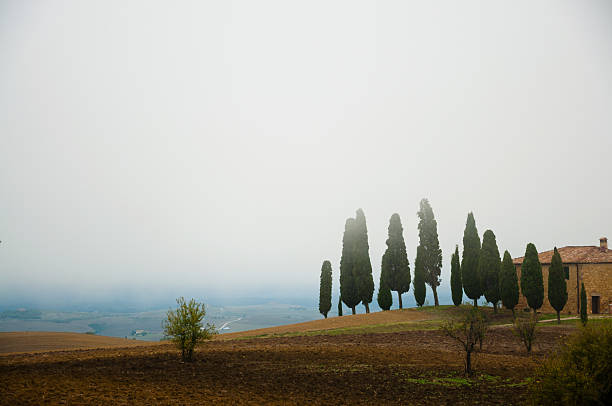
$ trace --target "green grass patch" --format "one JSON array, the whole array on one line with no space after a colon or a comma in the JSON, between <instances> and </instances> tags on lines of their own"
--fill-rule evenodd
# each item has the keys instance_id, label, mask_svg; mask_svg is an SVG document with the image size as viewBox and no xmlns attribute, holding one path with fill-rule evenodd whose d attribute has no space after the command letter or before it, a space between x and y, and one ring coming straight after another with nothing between
<instances>
[{"instance_id":1,"label":"green grass patch","mask_svg":"<svg viewBox=\"0 0 612 406\"><path fill-rule=\"evenodd\" d=\"M472 382L468 379L464 378L448 377L442 377L440 378L434 378L430 379L420 378L406 378L404 382L425 385L437 385L441 386L450 387L471 386Z\"/></svg>"}]
</instances>

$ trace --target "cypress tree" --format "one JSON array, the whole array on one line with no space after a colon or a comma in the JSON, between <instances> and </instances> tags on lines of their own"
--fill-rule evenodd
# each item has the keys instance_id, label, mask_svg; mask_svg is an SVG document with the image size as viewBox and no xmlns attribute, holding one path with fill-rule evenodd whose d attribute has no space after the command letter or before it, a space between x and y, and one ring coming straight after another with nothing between
<instances>
[{"instance_id":1,"label":"cypress tree","mask_svg":"<svg viewBox=\"0 0 612 406\"><path fill-rule=\"evenodd\" d=\"M424 269L422 258L423 254L423 248L419 246L417 249L417 255L415 261L415 269L414 286L413 291L416 302L419 307L423 306L426 297L426 293Z\"/></svg>"},{"instance_id":2,"label":"cypress tree","mask_svg":"<svg viewBox=\"0 0 612 406\"><path fill-rule=\"evenodd\" d=\"M563 267L562 259L556 247L555 247L551 262L551 265L549 269L548 282L548 299L552 307L556 310L558 323L560 323L560 313L563 309L568 299L567 287Z\"/></svg>"},{"instance_id":3,"label":"cypress tree","mask_svg":"<svg viewBox=\"0 0 612 406\"><path fill-rule=\"evenodd\" d=\"M381 309L386 311L390 309L392 305L392 296L390 290L385 282L384 274L385 273L381 272L378 295L377 296L377 301Z\"/></svg>"},{"instance_id":4,"label":"cypress tree","mask_svg":"<svg viewBox=\"0 0 612 406\"><path fill-rule=\"evenodd\" d=\"M537 250L534 244L530 243L527 246L525 255L521 270L521 288L522 294L526 297L529 307L533 309L534 313L542 306L544 297L544 291L542 271L541 265L539 259Z\"/></svg>"},{"instance_id":5,"label":"cypress tree","mask_svg":"<svg viewBox=\"0 0 612 406\"><path fill-rule=\"evenodd\" d=\"M403 230L399 214L395 213L390 218L388 229L388 238L386 241L387 248L382 259L382 264L381 279L384 274L384 280L390 290L398 292L399 309L403 309L402 294L409 291L411 282L410 268L405 244L403 236Z\"/></svg>"},{"instance_id":6,"label":"cypress tree","mask_svg":"<svg viewBox=\"0 0 612 406\"><path fill-rule=\"evenodd\" d=\"M494 308L494 313L497 313L497 303L500 299L499 286L499 276L501 261L495 235L491 230L486 230L483 235L482 245L479 260L478 269L478 273L481 278L481 285L484 291L484 294L487 301L493 304Z\"/></svg>"},{"instance_id":7,"label":"cypress tree","mask_svg":"<svg viewBox=\"0 0 612 406\"><path fill-rule=\"evenodd\" d=\"M584 285L584 283L581 283L580 302L580 318L583 325L583 326L587 324L588 319L587 308L587 297Z\"/></svg>"},{"instance_id":8,"label":"cypress tree","mask_svg":"<svg viewBox=\"0 0 612 406\"><path fill-rule=\"evenodd\" d=\"M451 258L451 277L450 281L451 285L452 299L455 306L459 306L462 302L463 294L463 290L461 278L461 273L459 255L458 247L456 244L456 249Z\"/></svg>"},{"instance_id":9,"label":"cypress tree","mask_svg":"<svg viewBox=\"0 0 612 406\"><path fill-rule=\"evenodd\" d=\"M369 248L366 221L365 216L362 209L358 209L356 213L355 224L355 243L354 266L354 274L357 281L359 299L365 307L366 313L370 312L368 304L372 302L374 290L374 283L372 273L372 268L369 253Z\"/></svg>"},{"instance_id":10,"label":"cypress tree","mask_svg":"<svg viewBox=\"0 0 612 406\"><path fill-rule=\"evenodd\" d=\"M480 278L478 274L478 265L481 245L476 226L474 217L471 211L467 218L463 239L463 252L461 266L461 277L464 291L467 297L474 300L474 306L477 307L477 300L483 295Z\"/></svg>"},{"instance_id":11,"label":"cypress tree","mask_svg":"<svg viewBox=\"0 0 612 406\"><path fill-rule=\"evenodd\" d=\"M417 214L419 218L419 225L418 223L420 245L422 248L422 254L421 259L423 262L424 278L426 283L431 287L433 293L435 306L439 306L439 301L437 292L437 288L440 284L440 277L442 265L442 252L440 248L437 230L437 223L435 219L433 211L430 204L427 199L422 199L420 203L420 208Z\"/></svg>"},{"instance_id":12,"label":"cypress tree","mask_svg":"<svg viewBox=\"0 0 612 406\"><path fill-rule=\"evenodd\" d=\"M519 296L518 279L515 266L514 265L510 253L506 250L504 254L499 277L500 289L500 296L503 306L512 311L514 318L515 312L515 307L518 303Z\"/></svg>"},{"instance_id":13,"label":"cypress tree","mask_svg":"<svg viewBox=\"0 0 612 406\"><path fill-rule=\"evenodd\" d=\"M341 296L339 296L338 303L338 317L343 316L342 301Z\"/></svg>"},{"instance_id":14,"label":"cypress tree","mask_svg":"<svg viewBox=\"0 0 612 406\"><path fill-rule=\"evenodd\" d=\"M319 307L319 311L326 319L328 313L331 309L332 303L331 304L332 296L331 292L332 290L332 269L330 261L325 260L322 265L320 279L320 288Z\"/></svg>"},{"instance_id":15,"label":"cypress tree","mask_svg":"<svg viewBox=\"0 0 612 406\"><path fill-rule=\"evenodd\" d=\"M355 277L354 273L355 233L355 218L350 218L346 220L343 241L343 246L340 264L340 296L343 303L352 310L352 314L356 314L356 310L355 308L360 302L358 287L358 282Z\"/></svg>"}]
</instances>

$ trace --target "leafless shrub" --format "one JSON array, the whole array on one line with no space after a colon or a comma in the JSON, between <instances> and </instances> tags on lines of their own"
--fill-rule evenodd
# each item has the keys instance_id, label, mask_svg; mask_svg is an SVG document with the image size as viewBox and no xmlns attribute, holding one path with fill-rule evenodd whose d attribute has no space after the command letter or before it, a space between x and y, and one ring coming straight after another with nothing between
<instances>
[{"instance_id":1,"label":"leafless shrub","mask_svg":"<svg viewBox=\"0 0 612 406\"><path fill-rule=\"evenodd\" d=\"M529 354L531 352L533 343L535 338L537 319L535 314L532 314L528 317L517 317L514 322L513 327L513 331L516 336L520 338Z\"/></svg>"},{"instance_id":2,"label":"leafless shrub","mask_svg":"<svg viewBox=\"0 0 612 406\"><path fill-rule=\"evenodd\" d=\"M466 354L465 365L465 373L469 375L472 373L471 358L477 343L479 343L481 349L488 327L488 323L482 312L476 308L472 308L466 315L462 322L458 323L454 321L449 321L442 325L441 330L448 336L459 342Z\"/></svg>"}]
</instances>

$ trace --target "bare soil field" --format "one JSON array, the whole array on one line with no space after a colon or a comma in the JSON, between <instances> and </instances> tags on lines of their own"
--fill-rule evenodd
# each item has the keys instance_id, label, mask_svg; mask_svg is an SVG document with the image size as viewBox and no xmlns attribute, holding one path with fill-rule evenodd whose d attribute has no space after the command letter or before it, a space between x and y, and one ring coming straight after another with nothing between
<instances>
[{"instance_id":1,"label":"bare soil field","mask_svg":"<svg viewBox=\"0 0 612 406\"><path fill-rule=\"evenodd\" d=\"M87 334L75 333L45 332L8 332L4 333L0 333L0 354L14 353L19 352L35 352L59 350L87 349L96 348L123 347L140 346L144 345L157 344L138 340L130 340L122 338L99 336Z\"/></svg>"},{"instance_id":2,"label":"bare soil field","mask_svg":"<svg viewBox=\"0 0 612 406\"><path fill-rule=\"evenodd\" d=\"M217 339L232 339L246 337L251 337L265 335L275 335L289 333L302 333L316 331L322 331L354 327L371 326L395 323L418 322L432 319L432 314L414 309L404 309L364 314L348 315L341 317L329 317L331 318L266 328L245 331L232 333L226 333L218 336Z\"/></svg>"},{"instance_id":3,"label":"bare soil field","mask_svg":"<svg viewBox=\"0 0 612 406\"><path fill-rule=\"evenodd\" d=\"M158 404L208 404L257 405L262 404L295 405L311 404L318 405L344 404L357 405L380 404L398 405L481 404L520 404L526 400L528 378L543 358L576 328L568 325L544 325L539 328L533 355L527 354L509 328L497 328L490 331L482 351L475 356L475 375L463 377L463 356L457 344L436 330L428 330L356 335L279 337L260 339L214 340L203 345L196 353L197 359L191 363L181 363L178 352L168 344L134 347L8 355L0 356L0 404L17 405L71 404L75 405L98 404L141 405Z\"/></svg>"}]
</instances>

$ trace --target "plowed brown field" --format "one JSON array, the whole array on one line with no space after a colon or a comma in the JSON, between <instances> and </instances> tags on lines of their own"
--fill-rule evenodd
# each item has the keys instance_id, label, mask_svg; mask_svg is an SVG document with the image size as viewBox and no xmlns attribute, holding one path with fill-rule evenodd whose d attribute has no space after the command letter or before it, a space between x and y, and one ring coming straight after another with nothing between
<instances>
[{"instance_id":1,"label":"plowed brown field","mask_svg":"<svg viewBox=\"0 0 612 406\"><path fill-rule=\"evenodd\" d=\"M476 374L467 379L462 375L463 359L458 345L436 330L354 335L285 337L261 339L217 340L204 344L197 352L197 359L191 363L180 363L177 352L169 344L116 349L81 350L33 354L13 354L0 357L0 404L15 405L74 404L144 405L157 404L240 404L324 405L343 404L358 405L381 404L397 405L412 404L518 404L526 399L526 378L546 355L572 331L572 326L540 326L534 354L527 356L508 327L490 330L482 352L475 356Z\"/></svg>"},{"instance_id":2,"label":"plowed brown field","mask_svg":"<svg viewBox=\"0 0 612 406\"><path fill-rule=\"evenodd\" d=\"M97 348L126 347L156 344L144 341L119 338L76 333L50 332L8 332L4 333L0 333L0 354L20 352L35 352L59 350L86 349Z\"/></svg>"}]
</instances>

